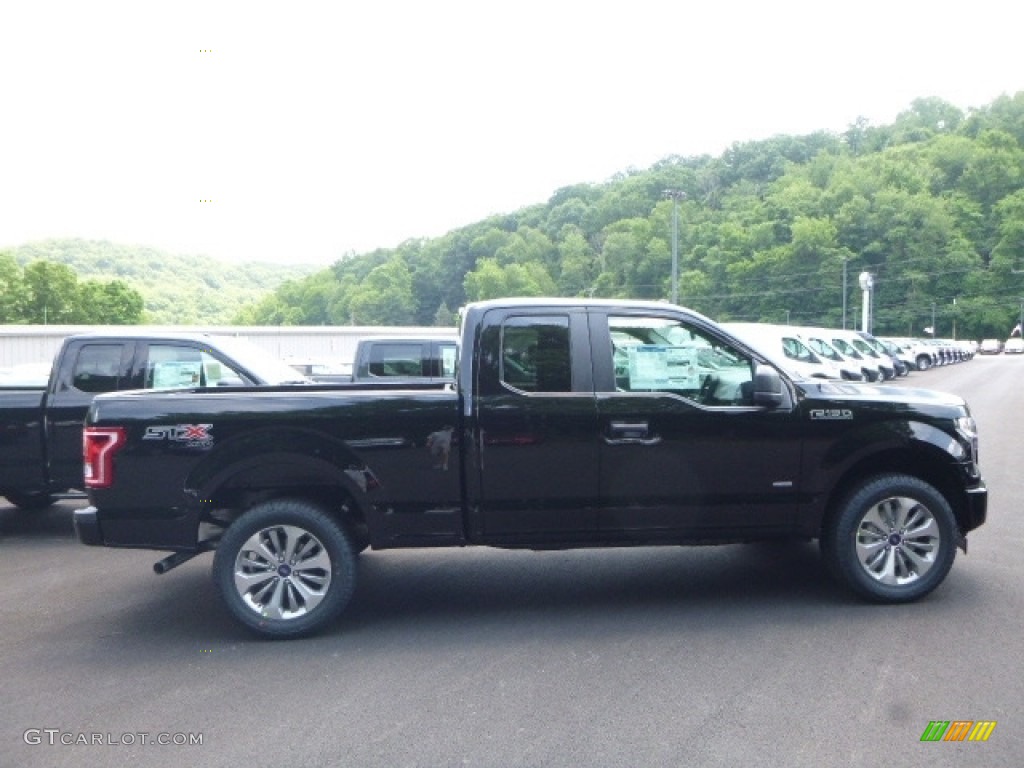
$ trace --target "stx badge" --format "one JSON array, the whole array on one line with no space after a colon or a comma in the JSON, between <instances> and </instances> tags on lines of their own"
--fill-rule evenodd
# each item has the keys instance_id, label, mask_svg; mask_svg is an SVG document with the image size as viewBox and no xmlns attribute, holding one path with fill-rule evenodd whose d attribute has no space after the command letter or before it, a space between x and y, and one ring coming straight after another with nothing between
<instances>
[{"instance_id":1,"label":"stx badge","mask_svg":"<svg viewBox=\"0 0 1024 768\"><path fill-rule=\"evenodd\" d=\"M182 443L187 447L204 449L212 447L214 440L210 434L213 424L183 424L179 425L153 426L147 428L143 440L166 440L177 443Z\"/></svg>"}]
</instances>

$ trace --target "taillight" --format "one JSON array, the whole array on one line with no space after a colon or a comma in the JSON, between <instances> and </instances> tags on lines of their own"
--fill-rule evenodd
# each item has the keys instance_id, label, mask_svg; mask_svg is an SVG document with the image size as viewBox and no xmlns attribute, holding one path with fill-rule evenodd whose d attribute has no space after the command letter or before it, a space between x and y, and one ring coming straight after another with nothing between
<instances>
[{"instance_id":1,"label":"taillight","mask_svg":"<svg viewBox=\"0 0 1024 768\"><path fill-rule=\"evenodd\" d=\"M126 442L126 433L124 427L86 427L83 432L84 481L87 488L108 488L113 482L113 456Z\"/></svg>"}]
</instances>

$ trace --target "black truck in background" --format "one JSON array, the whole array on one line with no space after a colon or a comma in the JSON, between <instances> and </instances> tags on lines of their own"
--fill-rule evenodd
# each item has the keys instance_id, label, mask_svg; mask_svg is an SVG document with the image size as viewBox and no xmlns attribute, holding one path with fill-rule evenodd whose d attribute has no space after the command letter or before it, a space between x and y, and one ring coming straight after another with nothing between
<instances>
[{"instance_id":1,"label":"black truck in background","mask_svg":"<svg viewBox=\"0 0 1024 768\"><path fill-rule=\"evenodd\" d=\"M358 340L352 362L341 370L338 365L322 361L288 360L289 365L315 382L343 385L357 385L369 388L386 388L406 386L417 388L439 388L453 384L457 357L457 341L454 337L442 336L421 337L411 336L371 336Z\"/></svg>"},{"instance_id":2,"label":"black truck in background","mask_svg":"<svg viewBox=\"0 0 1024 768\"><path fill-rule=\"evenodd\" d=\"M87 411L95 395L119 390L188 387L262 386L307 382L306 378L255 346L238 338L194 333L134 333L128 329L124 333L80 334L65 339L53 362L46 387L0 387L0 493L14 505L26 509L39 509L50 505L57 498L84 497L82 461L82 425Z\"/></svg>"},{"instance_id":3,"label":"black truck in background","mask_svg":"<svg viewBox=\"0 0 1024 768\"><path fill-rule=\"evenodd\" d=\"M230 613L249 628L268 637L294 637L321 629L343 611L355 588L357 554L365 548L484 546L533 549L722 543L774 539L818 539L827 568L857 595L880 603L905 603L926 596L945 579L968 533L985 522L988 494L979 469L977 426L962 398L939 392L797 377L773 366L763 355L701 315L664 303L609 300L507 299L472 304L464 309L455 388L378 391L282 388L119 393L97 396L87 416L83 449L90 506L75 512L76 533L84 544L170 551L154 568L159 574L212 549L214 582Z\"/></svg>"}]
</instances>

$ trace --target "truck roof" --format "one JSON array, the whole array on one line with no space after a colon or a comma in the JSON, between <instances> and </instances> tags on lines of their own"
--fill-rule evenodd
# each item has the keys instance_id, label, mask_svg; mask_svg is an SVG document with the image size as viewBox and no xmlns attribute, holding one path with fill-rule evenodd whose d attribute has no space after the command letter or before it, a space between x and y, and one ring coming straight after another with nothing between
<instances>
[{"instance_id":1,"label":"truck roof","mask_svg":"<svg viewBox=\"0 0 1024 768\"><path fill-rule=\"evenodd\" d=\"M159 331L146 330L131 327L127 327L122 331L92 331L74 334L67 337L68 340L83 339L87 340L96 338L109 339L123 338L128 339L153 339L206 341L219 338L234 338L225 334L214 334L202 332L163 330Z\"/></svg>"}]
</instances>

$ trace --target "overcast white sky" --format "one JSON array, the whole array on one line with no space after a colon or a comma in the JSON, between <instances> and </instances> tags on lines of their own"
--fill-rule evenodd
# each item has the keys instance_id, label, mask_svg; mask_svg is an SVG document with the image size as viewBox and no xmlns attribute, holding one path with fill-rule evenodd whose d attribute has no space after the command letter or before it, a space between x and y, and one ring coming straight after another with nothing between
<instances>
[{"instance_id":1,"label":"overcast white sky","mask_svg":"<svg viewBox=\"0 0 1024 768\"><path fill-rule=\"evenodd\" d=\"M644 168L669 155L717 154L734 142L823 130L840 132L861 115L877 125L889 122L915 98L936 96L967 110L1024 88L1020 41L1024 10L1011 0L929 1L741 0L628 0L360 0L310 1L0 0L0 249L52 236L94 238L230 259L329 264L347 252L394 246L409 238L438 236L487 216L545 202L560 186L604 181L621 170Z\"/></svg>"}]
</instances>

